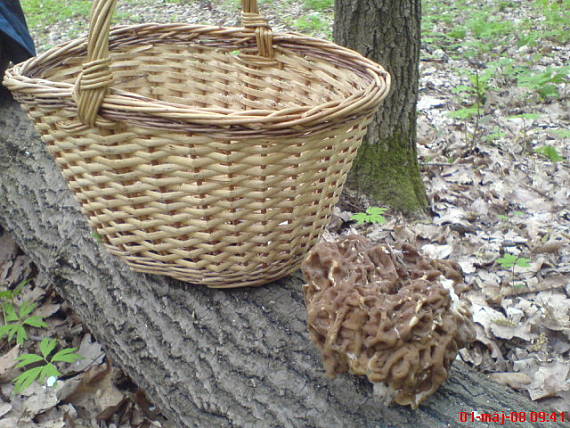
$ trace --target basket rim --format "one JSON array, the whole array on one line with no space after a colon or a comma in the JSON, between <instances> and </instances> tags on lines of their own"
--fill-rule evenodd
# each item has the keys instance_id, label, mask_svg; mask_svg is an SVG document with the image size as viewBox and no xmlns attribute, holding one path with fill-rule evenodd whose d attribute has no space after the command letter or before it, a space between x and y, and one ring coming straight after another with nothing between
<instances>
[{"instance_id":1,"label":"basket rim","mask_svg":"<svg viewBox=\"0 0 570 428\"><path fill-rule=\"evenodd\" d=\"M268 130L276 131L294 127L310 128L328 122L370 114L387 95L390 87L390 76L383 67L358 53L329 41L291 32L278 32L273 34L274 49L279 52L294 52L327 61L354 72L370 82L365 89L355 91L350 97L319 104L270 110L236 110L214 107L197 107L153 99L131 92L111 87L104 99L98 115L112 121L124 121L147 122L147 126L173 128L181 123L191 123L208 129L233 127L255 131ZM53 81L33 76L48 68L65 67L58 64L68 58L87 55L87 35L63 43L6 70L3 84L23 103L34 103L46 108L77 108L73 95L74 84ZM147 44L168 43L165 37L191 33L193 37L186 40L199 46L220 48L219 43L238 43L246 49L255 43L255 32L248 28L174 23L165 24L153 23L132 25L119 25L110 30L110 50L118 47L134 39L149 39ZM236 49L235 45L228 45L228 49Z\"/></svg>"}]
</instances>

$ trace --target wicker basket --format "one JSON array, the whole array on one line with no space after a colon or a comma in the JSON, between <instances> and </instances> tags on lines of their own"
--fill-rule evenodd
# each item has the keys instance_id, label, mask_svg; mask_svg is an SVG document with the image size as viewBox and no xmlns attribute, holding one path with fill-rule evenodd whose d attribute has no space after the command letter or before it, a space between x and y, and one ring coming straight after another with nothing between
<instances>
[{"instance_id":1,"label":"wicker basket","mask_svg":"<svg viewBox=\"0 0 570 428\"><path fill-rule=\"evenodd\" d=\"M293 272L324 230L370 119L389 89L389 76L383 68L352 51L326 41L290 33L272 33L265 20L259 15L256 1L243 0L242 28L178 24L146 24L108 29L116 0L95 0L92 11L89 36L63 44L8 70L4 83L27 110L96 232L101 236L107 248L137 271L168 275L184 281L216 287L233 287L264 284Z\"/></svg>"}]
</instances>

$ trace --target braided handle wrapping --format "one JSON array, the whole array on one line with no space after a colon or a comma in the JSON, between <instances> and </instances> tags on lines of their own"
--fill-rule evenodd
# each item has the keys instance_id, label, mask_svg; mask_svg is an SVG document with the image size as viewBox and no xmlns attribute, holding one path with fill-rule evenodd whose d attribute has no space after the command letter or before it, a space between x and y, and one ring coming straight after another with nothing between
<instances>
[{"instance_id":1,"label":"braided handle wrapping","mask_svg":"<svg viewBox=\"0 0 570 428\"><path fill-rule=\"evenodd\" d=\"M82 66L82 70L77 79L74 90L74 96L77 103L79 120L87 126L94 126L96 121L98 112L109 87L114 80L110 69L109 46L109 36L111 20L118 0L95 0L91 10L88 40L88 51L87 60ZM259 13L257 0L242 0L242 24L244 28L255 32L258 55L243 54L239 57L253 61L258 65L266 65L272 63L273 54L272 41L272 32L267 22Z\"/></svg>"}]
</instances>

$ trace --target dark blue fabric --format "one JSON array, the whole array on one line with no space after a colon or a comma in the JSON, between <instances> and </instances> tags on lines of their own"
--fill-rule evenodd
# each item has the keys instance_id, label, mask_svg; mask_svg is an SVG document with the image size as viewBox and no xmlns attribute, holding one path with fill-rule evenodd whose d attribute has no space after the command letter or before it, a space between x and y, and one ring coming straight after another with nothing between
<instances>
[{"instance_id":1,"label":"dark blue fabric","mask_svg":"<svg viewBox=\"0 0 570 428\"><path fill-rule=\"evenodd\" d=\"M20 5L19 0L0 0L0 37L0 42L8 56L8 59L16 63L20 62L36 54L35 51L34 43L29 33L23 12Z\"/></svg>"}]
</instances>

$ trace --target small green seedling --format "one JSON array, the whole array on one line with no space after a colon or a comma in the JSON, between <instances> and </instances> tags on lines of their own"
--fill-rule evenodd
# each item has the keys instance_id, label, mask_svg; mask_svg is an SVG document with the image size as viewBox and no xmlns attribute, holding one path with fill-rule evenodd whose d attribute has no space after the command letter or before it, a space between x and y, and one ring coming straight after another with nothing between
<instances>
[{"instance_id":1,"label":"small green seedling","mask_svg":"<svg viewBox=\"0 0 570 428\"><path fill-rule=\"evenodd\" d=\"M52 377L57 378L61 376L61 372L57 368L54 363L61 362L72 363L84 358L84 357L77 353L77 348L66 348L62 349L49 358L57 346L57 340L52 338L44 338L39 345L41 354L24 354L18 357L19 363L15 366L20 368L42 362L42 364L28 369L14 379L15 385L14 392L20 393L27 389L36 380L43 384L47 379Z\"/></svg>"},{"instance_id":2,"label":"small green seedling","mask_svg":"<svg viewBox=\"0 0 570 428\"><path fill-rule=\"evenodd\" d=\"M546 157L551 161L553 162L557 162L565 160L565 158L559 154L559 153L555 147L550 145L546 145L535 149L535 153L536 152Z\"/></svg>"},{"instance_id":3,"label":"small green seedling","mask_svg":"<svg viewBox=\"0 0 570 428\"><path fill-rule=\"evenodd\" d=\"M500 265L505 268L511 268L516 266L521 267L529 267L530 259L519 257L505 252L505 255L497 260Z\"/></svg>"},{"instance_id":4,"label":"small green seedling","mask_svg":"<svg viewBox=\"0 0 570 428\"><path fill-rule=\"evenodd\" d=\"M532 120L539 119L542 115L534 113L523 113L521 114L513 115L506 117L509 119L515 119Z\"/></svg>"},{"instance_id":5,"label":"small green seedling","mask_svg":"<svg viewBox=\"0 0 570 428\"><path fill-rule=\"evenodd\" d=\"M521 217L526 215L526 213L522 211L513 211L513 212L507 215L498 215L497 217L502 220L508 221L510 220L510 216L517 216Z\"/></svg>"},{"instance_id":6,"label":"small green seedling","mask_svg":"<svg viewBox=\"0 0 570 428\"><path fill-rule=\"evenodd\" d=\"M388 210L388 208L376 207L369 207L365 213L359 213L352 215L351 219L356 221L358 225L359 224L370 223L383 224L387 222L386 218L382 215Z\"/></svg>"},{"instance_id":7,"label":"small green seedling","mask_svg":"<svg viewBox=\"0 0 570 428\"><path fill-rule=\"evenodd\" d=\"M468 107L449 112L449 116L454 118L461 119L470 119L478 115L480 111L480 108L476 106L477 107Z\"/></svg>"},{"instance_id":8,"label":"small green seedling","mask_svg":"<svg viewBox=\"0 0 570 428\"><path fill-rule=\"evenodd\" d=\"M484 137L485 141L491 142L494 141L498 140L506 136L508 134L507 133L498 128L495 128L494 131Z\"/></svg>"},{"instance_id":9,"label":"small green seedling","mask_svg":"<svg viewBox=\"0 0 570 428\"><path fill-rule=\"evenodd\" d=\"M530 267L530 259L524 258L512 254L506 253L500 258L496 260L503 268L510 269L512 268L512 282L513 286L516 286L514 282L515 280L515 267Z\"/></svg>"}]
</instances>

